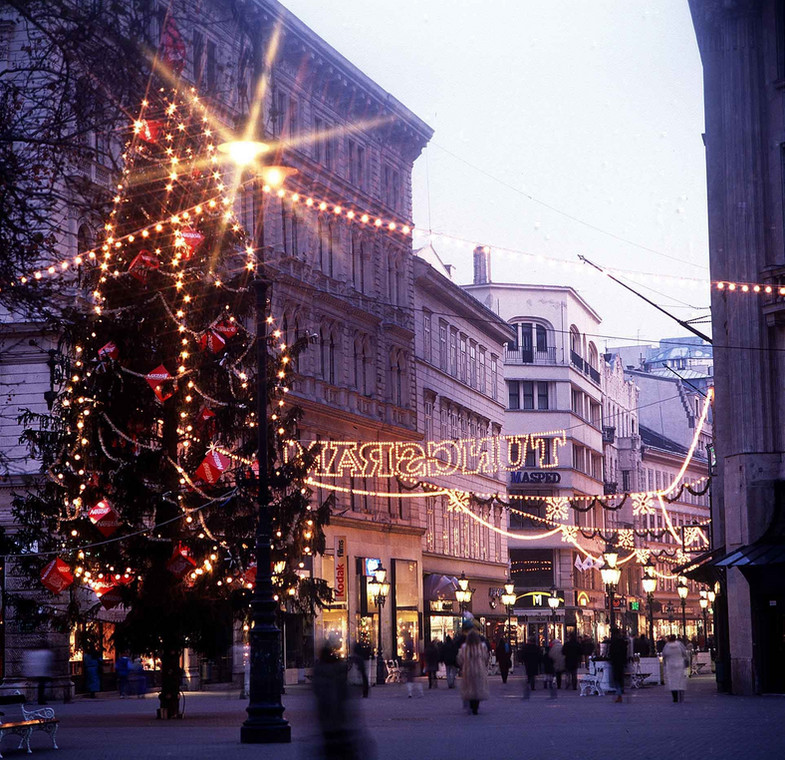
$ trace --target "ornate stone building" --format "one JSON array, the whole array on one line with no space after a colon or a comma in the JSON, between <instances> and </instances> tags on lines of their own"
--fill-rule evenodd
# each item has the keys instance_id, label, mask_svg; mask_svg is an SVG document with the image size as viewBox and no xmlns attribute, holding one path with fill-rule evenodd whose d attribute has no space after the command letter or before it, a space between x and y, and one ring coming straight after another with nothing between
<instances>
[{"instance_id":1,"label":"ornate stone building","mask_svg":"<svg viewBox=\"0 0 785 760\"><path fill-rule=\"evenodd\" d=\"M785 196L785 88L785 4L776 0L689 0L704 71L710 265L712 282L734 283L734 287L712 288L712 308L716 398L714 409L717 474L713 491L713 555L705 558L690 572L696 579L722 583L718 609L723 626L723 654L717 676L721 686L739 694L785 691L785 666L781 648L785 626L785 350Z\"/></svg>"}]
</instances>

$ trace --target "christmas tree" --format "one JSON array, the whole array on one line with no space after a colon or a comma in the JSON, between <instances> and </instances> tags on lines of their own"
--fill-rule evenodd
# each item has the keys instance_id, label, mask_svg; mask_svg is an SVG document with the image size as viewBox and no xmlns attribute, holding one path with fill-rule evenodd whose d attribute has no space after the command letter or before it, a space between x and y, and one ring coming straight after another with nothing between
<instances>
[{"instance_id":1,"label":"christmas tree","mask_svg":"<svg viewBox=\"0 0 785 760\"><path fill-rule=\"evenodd\" d=\"M161 656L163 685L160 700L165 715L177 715L180 679L179 656L185 646L213 655L217 630L233 616L246 615L255 572L254 537L257 521L256 388L253 280L260 265L251 240L232 213L233 191L223 173L209 114L195 94L161 90L146 102L131 129L124 156L125 165L99 247L82 255L86 264L80 301L60 327L65 350L62 359L63 384L49 419L28 415L28 441L45 466L46 478L39 490L18 496L14 505L21 547L31 555L24 562L54 594L68 587L72 603L46 609L65 626L87 618L98 608L124 604L128 613L114 634L116 647ZM287 345L270 314L266 420L273 559L279 603L309 614L330 595L325 583L301 577L301 565L324 548L323 526L329 517L329 504L314 507L304 480L315 452L293 455L300 411L287 400L296 357L303 344ZM95 592L93 607L77 604L79 585Z\"/></svg>"}]
</instances>

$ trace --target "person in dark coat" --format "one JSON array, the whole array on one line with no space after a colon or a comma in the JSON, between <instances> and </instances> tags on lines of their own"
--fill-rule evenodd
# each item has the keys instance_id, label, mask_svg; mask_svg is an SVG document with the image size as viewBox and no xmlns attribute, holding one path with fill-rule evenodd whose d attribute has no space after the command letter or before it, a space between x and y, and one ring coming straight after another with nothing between
<instances>
[{"instance_id":1,"label":"person in dark coat","mask_svg":"<svg viewBox=\"0 0 785 760\"><path fill-rule=\"evenodd\" d=\"M636 653L643 657L648 657L650 653L651 649L650 643L646 635L642 633L637 641L638 641L638 645Z\"/></svg>"},{"instance_id":2,"label":"person in dark coat","mask_svg":"<svg viewBox=\"0 0 785 760\"><path fill-rule=\"evenodd\" d=\"M529 691L535 689L535 680L538 673L541 661L541 651L533 636L521 648L519 654L519 659L523 664L526 672L524 680L524 699L529 699Z\"/></svg>"},{"instance_id":3,"label":"person in dark coat","mask_svg":"<svg viewBox=\"0 0 785 760\"><path fill-rule=\"evenodd\" d=\"M507 683L508 676L511 665L511 648L506 638L502 636L498 640L495 649L495 653L496 659L502 679L502 683Z\"/></svg>"},{"instance_id":4,"label":"person in dark coat","mask_svg":"<svg viewBox=\"0 0 785 760\"><path fill-rule=\"evenodd\" d=\"M441 656L446 668L446 675L448 688L455 688L455 680L458 672L457 655L459 648L454 640L448 635L445 639L441 649Z\"/></svg>"},{"instance_id":5,"label":"person in dark coat","mask_svg":"<svg viewBox=\"0 0 785 760\"><path fill-rule=\"evenodd\" d=\"M359 671L361 676L362 690L363 699L369 697L369 680L367 664L371 657L371 647L366 643L358 639L356 640L353 648L352 657L355 666Z\"/></svg>"},{"instance_id":6,"label":"person in dark coat","mask_svg":"<svg viewBox=\"0 0 785 760\"><path fill-rule=\"evenodd\" d=\"M616 690L616 702L622 702L622 696L624 692L624 673L626 668L628 657L628 643L626 638L624 638L618 628L614 628L611 634L611 638L609 643L607 656L611 666L611 670L612 680Z\"/></svg>"},{"instance_id":7,"label":"person in dark coat","mask_svg":"<svg viewBox=\"0 0 785 760\"><path fill-rule=\"evenodd\" d=\"M428 678L428 685L429 689L433 688L437 688L437 674L440 661L442 657L441 652L441 648L437 640L433 639L426 647L424 651L426 671Z\"/></svg>"},{"instance_id":8,"label":"person in dark coat","mask_svg":"<svg viewBox=\"0 0 785 760\"><path fill-rule=\"evenodd\" d=\"M565 667L567 675L567 681L566 688L576 690L577 688L577 670L580 664L582 657L582 652L581 647L577 640L575 633L572 633L563 646L563 653L565 661Z\"/></svg>"},{"instance_id":9,"label":"person in dark coat","mask_svg":"<svg viewBox=\"0 0 785 760\"><path fill-rule=\"evenodd\" d=\"M592 636L584 636L581 642L581 648L584 659L584 664L588 669L589 662L589 658L594 655L595 651L595 644L591 637Z\"/></svg>"},{"instance_id":10,"label":"person in dark coat","mask_svg":"<svg viewBox=\"0 0 785 760\"><path fill-rule=\"evenodd\" d=\"M358 760L362 755L357 739L356 726L356 718L352 709L348 684L347 664L338 657L334 643L327 641L321 651L313 672L313 688L316 701L316 710L322 736L322 748L324 760Z\"/></svg>"}]
</instances>

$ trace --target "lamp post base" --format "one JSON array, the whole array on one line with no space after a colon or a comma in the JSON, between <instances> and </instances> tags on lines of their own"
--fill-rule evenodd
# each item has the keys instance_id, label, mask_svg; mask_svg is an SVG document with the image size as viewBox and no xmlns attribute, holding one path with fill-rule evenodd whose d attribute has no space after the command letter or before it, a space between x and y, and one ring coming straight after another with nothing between
<instances>
[{"instance_id":1,"label":"lamp post base","mask_svg":"<svg viewBox=\"0 0 785 760\"><path fill-rule=\"evenodd\" d=\"M287 721L283 719L268 721L252 722L248 721L241 726L241 733L240 740L242 744L288 743L291 743L291 727Z\"/></svg>"},{"instance_id":2,"label":"lamp post base","mask_svg":"<svg viewBox=\"0 0 785 760\"><path fill-rule=\"evenodd\" d=\"M384 663L383 657L379 654L376 661L376 686L383 685L386 683L386 667Z\"/></svg>"}]
</instances>

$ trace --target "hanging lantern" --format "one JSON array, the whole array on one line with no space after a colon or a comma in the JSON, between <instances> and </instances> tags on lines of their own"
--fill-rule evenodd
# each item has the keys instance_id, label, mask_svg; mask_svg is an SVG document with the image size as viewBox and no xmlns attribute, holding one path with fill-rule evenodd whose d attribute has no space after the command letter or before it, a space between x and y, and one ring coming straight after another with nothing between
<instances>
[{"instance_id":1,"label":"hanging lantern","mask_svg":"<svg viewBox=\"0 0 785 760\"><path fill-rule=\"evenodd\" d=\"M214 353L220 352L226 346L226 339L220 334L211 329L201 335L199 340L199 344L202 350L209 350Z\"/></svg>"},{"instance_id":2,"label":"hanging lantern","mask_svg":"<svg viewBox=\"0 0 785 760\"><path fill-rule=\"evenodd\" d=\"M42 584L50 591L55 594L59 594L73 583L74 577L68 564L58 557L53 560L42 569L40 576Z\"/></svg>"},{"instance_id":3,"label":"hanging lantern","mask_svg":"<svg viewBox=\"0 0 785 760\"><path fill-rule=\"evenodd\" d=\"M174 377L169 373L165 366L161 364L144 377L153 390L159 401L163 402L172 396L174 392L173 386L169 383L174 381Z\"/></svg>"},{"instance_id":4,"label":"hanging lantern","mask_svg":"<svg viewBox=\"0 0 785 760\"><path fill-rule=\"evenodd\" d=\"M229 466L230 462L229 458L213 449L204 459L195 473L195 477L211 485L217 482L223 473Z\"/></svg>"},{"instance_id":5,"label":"hanging lantern","mask_svg":"<svg viewBox=\"0 0 785 760\"><path fill-rule=\"evenodd\" d=\"M150 271L158 269L161 266L157 256L147 249L143 249L132 261L128 269L129 273L140 282L145 283Z\"/></svg>"},{"instance_id":6,"label":"hanging lantern","mask_svg":"<svg viewBox=\"0 0 785 760\"><path fill-rule=\"evenodd\" d=\"M174 550L172 555L167 562L167 570L180 579L196 567L196 562L190 557L190 553L187 546L183 545L182 543L178 543Z\"/></svg>"},{"instance_id":7,"label":"hanging lantern","mask_svg":"<svg viewBox=\"0 0 785 760\"><path fill-rule=\"evenodd\" d=\"M196 250L204 240L204 236L199 231L192 228L185 228L180 231L180 235L185 244L186 251L184 257L186 259L190 259Z\"/></svg>"},{"instance_id":8,"label":"hanging lantern","mask_svg":"<svg viewBox=\"0 0 785 760\"><path fill-rule=\"evenodd\" d=\"M89 510L88 516L90 520L104 537L108 537L114 533L120 527L119 515L106 500L103 499L98 502Z\"/></svg>"}]
</instances>

